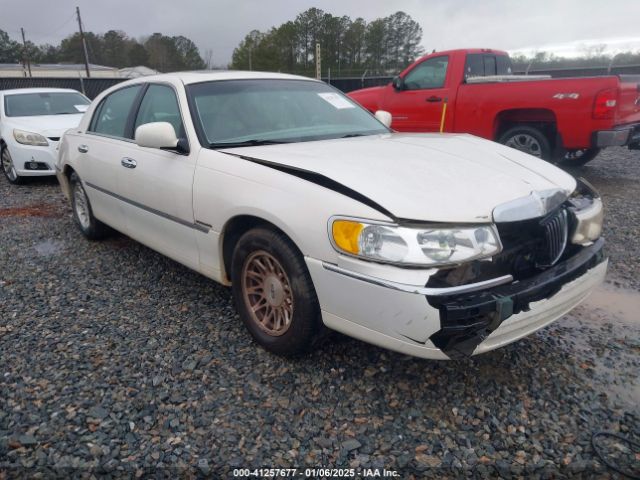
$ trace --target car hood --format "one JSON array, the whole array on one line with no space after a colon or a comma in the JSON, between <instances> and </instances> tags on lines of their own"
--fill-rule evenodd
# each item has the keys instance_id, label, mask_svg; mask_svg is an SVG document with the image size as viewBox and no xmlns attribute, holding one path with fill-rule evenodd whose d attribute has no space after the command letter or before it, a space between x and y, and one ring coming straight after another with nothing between
<instances>
[{"instance_id":1,"label":"car hood","mask_svg":"<svg viewBox=\"0 0 640 480\"><path fill-rule=\"evenodd\" d=\"M227 153L322 175L366 197L381 206L397 218L423 221L446 222L486 222L492 220L492 213L495 207L540 191L559 189L569 195L577 186L573 177L544 161L505 146L466 134L405 134L395 133L343 139L227 149Z\"/></svg>"},{"instance_id":2,"label":"car hood","mask_svg":"<svg viewBox=\"0 0 640 480\"><path fill-rule=\"evenodd\" d=\"M46 137L61 137L63 133L67 130L78 126L83 115L81 112L77 114L47 115L16 117L11 117L7 118L12 128L16 128L32 132L38 133Z\"/></svg>"}]
</instances>

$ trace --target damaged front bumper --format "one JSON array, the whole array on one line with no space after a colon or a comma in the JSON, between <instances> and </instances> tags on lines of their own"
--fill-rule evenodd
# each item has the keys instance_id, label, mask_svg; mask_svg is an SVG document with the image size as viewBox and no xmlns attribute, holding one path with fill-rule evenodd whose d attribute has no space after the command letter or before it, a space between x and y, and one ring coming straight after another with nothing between
<instances>
[{"instance_id":1,"label":"damaged front bumper","mask_svg":"<svg viewBox=\"0 0 640 480\"><path fill-rule=\"evenodd\" d=\"M578 278L605 261L605 256L603 251L604 239L599 239L592 245L584 248L577 254L531 278L478 292L448 296L426 296L430 304L439 309L441 328L430 337L431 341L451 358L456 358L470 356L482 342L506 320L517 313L529 311L531 304L552 297L561 290L564 285Z\"/></svg>"},{"instance_id":2,"label":"damaged front bumper","mask_svg":"<svg viewBox=\"0 0 640 480\"><path fill-rule=\"evenodd\" d=\"M579 252L534 277L520 281L502 277L489 282L446 288L428 288L423 285L399 283L407 274L406 270L345 259L341 265L332 264L308 257L305 260L314 283L320 304L323 322L330 328L372 344L413 356L431 359L452 359L474 355L498 348L531 334L556 320L580 303L604 278L608 264L603 252L604 240L599 240L590 246L581 248Z\"/></svg>"}]
</instances>

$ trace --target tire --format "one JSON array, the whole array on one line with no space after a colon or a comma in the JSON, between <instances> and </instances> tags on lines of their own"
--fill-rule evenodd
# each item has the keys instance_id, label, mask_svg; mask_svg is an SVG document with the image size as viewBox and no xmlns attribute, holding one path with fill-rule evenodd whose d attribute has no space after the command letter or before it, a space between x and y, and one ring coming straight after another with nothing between
<instances>
[{"instance_id":1,"label":"tire","mask_svg":"<svg viewBox=\"0 0 640 480\"><path fill-rule=\"evenodd\" d=\"M323 336L325 328L321 321L320 308L312 281L300 252L284 234L265 228L259 227L246 232L239 240L234 250L231 268L232 289L237 311L244 324L256 342L267 350L279 355L288 356L296 356L310 351Z\"/></svg>"},{"instance_id":2,"label":"tire","mask_svg":"<svg viewBox=\"0 0 640 480\"><path fill-rule=\"evenodd\" d=\"M578 167L583 166L595 158L600 152L602 148L592 148L588 149L583 149L567 151L564 157L560 160L559 164L565 167Z\"/></svg>"},{"instance_id":3,"label":"tire","mask_svg":"<svg viewBox=\"0 0 640 480\"><path fill-rule=\"evenodd\" d=\"M18 185L24 183L24 178L19 176L16 171L12 158L8 149L5 145L1 150L2 171L10 184Z\"/></svg>"},{"instance_id":4,"label":"tire","mask_svg":"<svg viewBox=\"0 0 640 480\"><path fill-rule=\"evenodd\" d=\"M549 141L545 134L538 128L525 125L520 125L511 128L506 131L499 137L498 142L510 147L514 148L537 157L548 161L551 160L552 152L551 146Z\"/></svg>"},{"instance_id":5,"label":"tire","mask_svg":"<svg viewBox=\"0 0 640 480\"><path fill-rule=\"evenodd\" d=\"M72 211L74 220L83 235L90 240L99 240L105 238L110 232L109 227L94 217L88 196L87 196L79 176L74 171L70 177Z\"/></svg>"}]
</instances>

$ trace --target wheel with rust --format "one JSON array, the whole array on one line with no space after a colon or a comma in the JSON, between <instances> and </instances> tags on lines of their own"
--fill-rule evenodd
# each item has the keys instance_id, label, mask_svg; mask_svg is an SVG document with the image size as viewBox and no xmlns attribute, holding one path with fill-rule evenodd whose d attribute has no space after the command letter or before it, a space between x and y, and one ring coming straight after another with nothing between
<instances>
[{"instance_id":1,"label":"wheel with rust","mask_svg":"<svg viewBox=\"0 0 640 480\"><path fill-rule=\"evenodd\" d=\"M298 355L311 349L320 337L323 329L318 301L313 284L302 255L292 242L282 233L266 228L254 228L243 235L239 240L234 250L231 268L232 288L235 302L239 316L257 343L273 353L288 356Z\"/></svg>"}]
</instances>

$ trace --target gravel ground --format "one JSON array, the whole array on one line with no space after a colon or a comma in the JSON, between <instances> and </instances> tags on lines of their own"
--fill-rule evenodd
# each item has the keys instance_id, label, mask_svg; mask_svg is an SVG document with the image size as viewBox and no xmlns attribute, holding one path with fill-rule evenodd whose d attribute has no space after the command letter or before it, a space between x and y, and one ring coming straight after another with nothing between
<instances>
[{"instance_id":1,"label":"gravel ground","mask_svg":"<svg viewBox=\"0 0 640 480\"><path fill-rule=\"evenodd\" d=\"M618 478L596 455L590 441L594 432L606 429L636 440L640 437L640 322L636 315L640 308L640 153L612 148L579 172L601 190L607 207L606 233L611 262L607 288L556 324L517 343L470 360L457 362L426 361L397 354L337 335L313 355L295 361L278 358L253 345L236 316L229 291L121 235L96 244L85 240L74 226L55 180L37 180L16 188L0 178L0 478L27 477L107 476L230 477L235 467L342 467L394 469L402 478L456 477ZM618 440L603 438L598 443L615 463L639 470L640 457Z\"/></svg>"}]
</instances>

